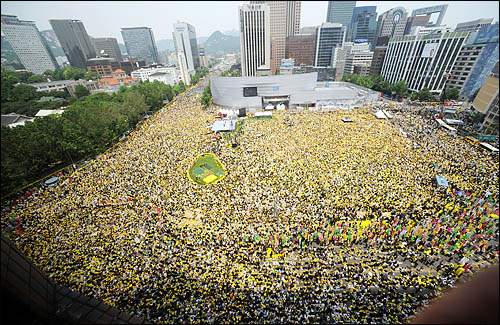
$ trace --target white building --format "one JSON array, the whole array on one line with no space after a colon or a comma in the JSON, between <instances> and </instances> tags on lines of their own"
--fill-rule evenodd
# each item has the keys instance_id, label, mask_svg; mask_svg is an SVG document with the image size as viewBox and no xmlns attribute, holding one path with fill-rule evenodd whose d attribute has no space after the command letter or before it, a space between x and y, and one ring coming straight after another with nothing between
<instances>
[{"instance_id":1,"label":"white building","mask_svg":"<svg viewBox=\"0 0 500 325\"><path fill-rule=\"evenodd\" d=\"M180 72L180 76L185 85L191 85L191 74L187 66L186 59L183 52L179 52L177 53L178 59L178 65Z\"/></svg>"},{"instance_id":2,"label":"white building","mask_svg":"<svg viewBox=\"0 0 500 325\"><path fill-rule=\"evenodd\" d=\"M404 7L396 7L387 11L380 15L377 21L377 25L375 37L375 44L377 38L385 36L395 37L404 35L405 30L408 17L408 13Z\"/></svg>"},{"instance_id":3,"label":"white building","mask_svg":"<svg viewBox=\"0 0 500 325\"><path fill-rule=\"evenodd\" d=\"M334 55L334 66L332 66L336 68L336 75L335 79L340 80L345 72L350 74L354 73L354 67L357 66L370 67L373 56L373 52L369 51L370 45L368 42L345 42L341 48L335 48ZM370 62L367 62L369 58Z\"/></svg>"},{"instance_id":4,"label":"white building","mask_svg":"<svg viewBox=\"0 0 500 325\"><path fill-rule=\"evenodd\" d=\"M189 72L195 71L200 69L200 64L199 49L197 44L195 28L191 25L185 22L178 22L173 25L174 29L173 36L174 44L176 53L183 53L186 61L186 65Z\"/></svg>"},{"instance_id":5,"label":"white building","mask_svg":"<svg viewBox=\"0 0 500 325\"><path fill-rule=\"evenodd\" d=\"M418 91L426 87L432 92L439 94L442 90L446 81L444 74L450 72L467 37L470 32L466 31L464 32L456 32L415 36L400 36L390 39L382 67L381 74L385 80L391 83L395 83L403 79L406 82L410 91Z\"/></svg>"},{"instance_id":6,"label":"white building","mask_svg":"<svg viewBox=\"0 0 500 325\"><path fill-rule=\"evenodd\" d=\"M456 25L455 31L478 31L484 26L489 25L493 22L493 18L481 18L483 19L479 19L471 21L460 23Z\"/></svg>"},{"instance_id":7,"label":"white building","mask_svg":"<svg viewBox=\"0 0 500 325\"><path fill-rule=\"evenodd\" d=\"M416 26L411 28L409 35L411 36L426 35L436 33L441 33L450 32L452 31L451 27L445 26L446 25L442 26L430 27L420 26Z\"/></svg>"},{"instance_id":8,"label":"white building","mask_svg":"<svg viewBox=\"0 0 500 325\"><path fill-rule=\"evenodd\" d=\"M350 74L354 73L354 67L363 67L362 72L363 71L362 75L367 75L369 71L373 57L373 52L369 51L353 51L346 57L345 64L344 73L348 73Z\"/></svg>"},{"instance_id":9,"label":"white building","mask_svg":"<svg viewBox=\"0 0 500 325\"><path fill-rule=\"evenodd\" d=\"M158 68L157 71L152 74L149 75L148 78L149 81L152 82L156 80L166 84L168 84L172 86L176 83L177 83L181 80L180 75L177 70L176 68Z\"/></svg>"},{"instance_id":10,"label":"white building","mask_svg":"<svg viewBox=\"0 0 500 325\"><path fill-rule=\"evenodd\" d=\"M239 6L240 36L240 48L241 58L242 76L256 76L257 68L264 65L270 67L271 61L271 45L270 22L270 7L266 4L246 4Z\"/></svg>"},{"instance_id":11,"label":"white building","mask_svg":"<svg viewBox=\"0 0 500 325\"><path fill-rule=\"evenodd\" d=\"M12 47L27 71L37 74L42 74L47 70L51 70L53 71L59 68L59 66L52 52L46 42L46 41L41 35L35 23L31 21L22 21L17 18L17 16L9 15L1 15L1 30Z\"/></svg>"}]
</instances>

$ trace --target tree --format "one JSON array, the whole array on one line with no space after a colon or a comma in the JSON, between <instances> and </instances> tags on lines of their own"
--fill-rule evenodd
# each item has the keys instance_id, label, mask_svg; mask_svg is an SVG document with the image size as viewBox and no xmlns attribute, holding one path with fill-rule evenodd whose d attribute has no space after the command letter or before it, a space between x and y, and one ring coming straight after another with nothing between
<instances>
[{"instance_id":1,"label":"tree","mask_svg":"<svg viewBox=\"0 0 500 325\"><path fill-rule=\"evenodd\" d=\"M418 94L414 92L415 93L411 93L409 99L412 101L416 100L417 98L418 100Z\"/></svg>"},{"instance_id":2,"label":"tree","mask_svg":"<svg viewBox=\"0 0 500 325\"><path fill-rule=\"evenodd\" d=\"M37 92L35 87L25 84L22 84L15 86L12 90L13 101L19 101L26 102L32 99L38 98L37 97Z\"/></svg>"},{"instance_id":3,"label":"tree","mask_svg":"<svg viewBox=\"0 0 500 325\"><path fill-rule=\"evenodd\" d=\"M432 95L430 91L426 86L425 88L421 89L417 94L419 101L423 102L426 101L427 101L432 98Z\"/></svg>"},{"instance_id":4,"label":"tree","mask_svg":"<svg viewBox=\"0 0 500 325\"><path fill-rule=\"evenodd\" d=\"M401 97L407 94L408 87L405 81L403 80L402 80L392 85L392 91L394 91L398 97Z\"/></svg>"},{"instance_id":5,"label":"tree","mask_svg":"<svg viewBox=\"0 0 500 325\"><path fill-rule=\"evenodd\" d=\"M34 75L29 77L28 79L28 83L36 83L45 82L47 81L45 77L41 75L36 75L36 74Z\"/></svg>"},{"instance_id":6,"label":"tree","mask_svg":"<svg viewBox=\"0 0 500 325\"><path fill-rule=\"evenodd\" d=\"M454 100L458 98L460 93L459 89L453 88L447 88L444 92L443 90L440 97L441 101Z\"/></svg>"},{"instance_id":7,"label":"tree","mask_svg":"<svg viewBox=\"0 0 500 325\"><path fill-rule=\"evenodd\" d=\"M89 80L99 80L101 77L101 75L95 72L86 72L84 76L84 79L88 81Z\"/></svg>"},{"instance_id":8,"label":"tree","mask_svg":"<svg viewBox=\"0 0 500 325\"><path fill-rule=\"evenodd\" d=\"M200 99L201 104L205 106L205 107L209 107L208 106L212 97L211 91L210 84L209 85L205 87L202 95Z\"/></svg>"},{"instance_id":9,"label":"tree","mask_svg":"<svg viewBox=\"0 0 500 325\"><path fill-rule=\"evenodd\" d=\"M90 92L85 86L81 85L76 85L75 88L74 93L76 97L77 98L81 98L90 94Z\"/></svg>"},{"instance_id":10,"label":"tree","mask_svg":"<svg viewBox=\"0 0 500 325\"><path fill-rule=\"evenodd\" d=\"M63 76L65 80L71 80L69 79L77 80L81 79L85 76L86 72L86 71L80 68L76 67L66 66L61 69L62 71Z\"/></svg>"}]
</instances>

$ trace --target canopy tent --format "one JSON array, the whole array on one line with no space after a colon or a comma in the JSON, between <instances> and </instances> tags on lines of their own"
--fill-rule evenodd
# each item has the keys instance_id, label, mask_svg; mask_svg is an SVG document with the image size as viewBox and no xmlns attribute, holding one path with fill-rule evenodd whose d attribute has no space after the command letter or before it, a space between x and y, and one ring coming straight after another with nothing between
<instances>
[{"instance_id":1,"label":"canopy tent","mask_svg":"<svg viewBox=\"0 0 500 325\"><path fill-rule=\"evenodd\" d=\"M461 120L451 119L444 119L444 120L447 124L456 125L463 125L466 123L462 121Z\"/></svg>"},{"instance_id":2,"label":"canopy tent","mask_svg":"<svg viewBox=\"0 0 500 325\"><path fill-rule=\"evenodd\" d=\"M442 187L446 188L448 187L448 183L446 177L445 177L441 175L436 175L436 179L437 185L438 187Z\"/></svg>"},{"instance_id":3,"label":"canopy tent","mask_svg":"<svg viewBox=\"0 0 500 325\"><path fill-rule=\"evenodd\" d=\"M381 119L387 119L386 115L381 111L376 111L375 114L374 114L376 118Z\"/></svg>"},{"instance_id":4,"label":"canopy tent","mask_svg":"<svg viewBox=\"0 0 500 325\"><path fill-rule=\"evenodd\" d=\"M494 147L491 145L485 142L480 142L480 145L488 149L493 152L499 152L499 149Z\"/></svg>"},{"instance_id":5,"label":"canopy tent","mask_svg":"<svg viewBox=\"0 0 500 325\"><path fill-rule=\"evenodd\" d=\"M57 183L59 179L58 177L53 177L49 179L44 182L44 183L50 187L52 187L56 186Z\"/></svg>"},{"instance_id":6,"label":"canopy tent","mask_svg":"<svg viewBox=\"0 0 500 325\"><path fill-rule=\"evenodd\" d=\"M273 115L273 113L271 112L256 112L255 115L255 117L272 117Z\"/></svg>"},{"instance_id":7,"label":"canopy tent","mask_svg":"<svg viewBox=\"0 0 500 325\"><path fill-rule=\"evenodd\" d=\"M393 117L394 116L385 110L382 110L382 111L388 119L392 119Z\"/></svg>"},{"instance_id":8,"label":"canopy tent","mask_svg":"<svg viewBox=\"0 0 500 325\"><path fill-rule=\"evenodd\" d=\"M450 131L456 131L456 129L450 126L440 119L436 119L437 122L442 126Z\"/></svg>"},{"instance_id":9,"label":"canopy tent","mask_svg":"<svg viewBox=\"0 0 500 325\"><path fill-rule=\"evenodd\" d=\"M236 126L236 120L218 120L220 121L215 121L213 125L212 126L212 132L221 132L234 131Z\"/></svg>"},{"instance_id":10,"label":"canopy tent","mask_svg":"<svg viewBox=\"0 0 500 325\"><path fill-rule=\"evenodd\" d=\"M353 122L355 122L351 119L347 118L342 118L342 120L344 123Z\"/></svg>"}]
</instances>

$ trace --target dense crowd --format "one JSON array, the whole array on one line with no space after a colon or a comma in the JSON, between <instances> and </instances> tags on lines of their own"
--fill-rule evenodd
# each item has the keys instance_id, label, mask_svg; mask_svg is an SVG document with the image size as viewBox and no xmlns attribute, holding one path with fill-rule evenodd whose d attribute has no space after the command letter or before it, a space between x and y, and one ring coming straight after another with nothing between
<instances>
[{"instance_id":1,"label":"dense crowd","mask_svg":"<svg viewBox=\"0 0 500 325\"><path fill-rule=\"evenodd\" d=\"M2 230L10 229L12 217L24 230L11 235L17 246L57 283L96 297L122 310L155 322L220 322L224 323L329 322L404 323L422 307L457 281L482 266L498 262L498 157L481 151L459 137L451 137L430 118L400 108L393 110L393 120L376 120L371 111L377 104L350 112L312 113L275 113L275 120L247 120L238 138L239 147L232 148L223 137L214 139L207 128L216 119L215 111L200 107L199 96L207 79L165 107L124 141L57 187L37 191L15 207L5 207L2 212ZM227 170L226 179L214 185L200 186L189 180L186 173L196 156L205 152L215 152ZM439 189L433 180L438 173L450 181L447 189ZM344 117L352 119L353 123L341 122Z\"/></svg>"}]
</instances>

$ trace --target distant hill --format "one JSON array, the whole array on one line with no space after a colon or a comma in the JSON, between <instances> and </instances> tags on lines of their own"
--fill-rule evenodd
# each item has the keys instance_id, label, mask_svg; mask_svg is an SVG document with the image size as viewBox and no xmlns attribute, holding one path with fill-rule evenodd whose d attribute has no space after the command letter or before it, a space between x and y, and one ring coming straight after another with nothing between
<instances>
[{"instance_id":1,"label":"distant hill","mask_svg":"<svg viewBox=\"0 0 500 325\"><path fill-rule=\"evenodd\" d=\"M40 31L40 33L46 40L54 55L55 56L65 56L65 54L53 30L43 30L45 31Z\"/></svg>"},{"instance_id":2,"label":"distant hill","mask_svg":"<svg viewBox=\"0 0 500 325\"><path fill-rule=\"evenodd\" d=\"M228 31L224 31L223 34L231 36L234 36L239 38L240 34L240 31L238 30L230 30Z\"/></svg>"},{"instance_id":3,"label":"distant hill","mask_svg":"<svg viewBox=\"0 0 500 325\"><path fill-rule=\"evenodd\" d=\"M222 34L220 31L216 31L203 43L206 53L211 56L219 56L230 53L240 53L240 42L239 37Z\"/></svg>"}]
</instances>

